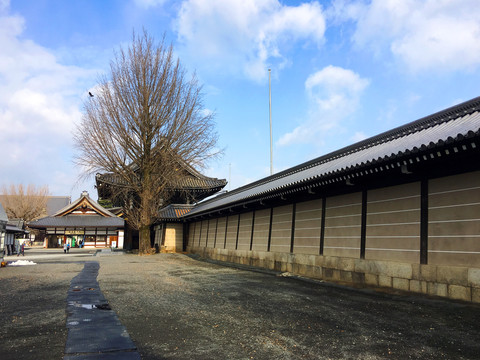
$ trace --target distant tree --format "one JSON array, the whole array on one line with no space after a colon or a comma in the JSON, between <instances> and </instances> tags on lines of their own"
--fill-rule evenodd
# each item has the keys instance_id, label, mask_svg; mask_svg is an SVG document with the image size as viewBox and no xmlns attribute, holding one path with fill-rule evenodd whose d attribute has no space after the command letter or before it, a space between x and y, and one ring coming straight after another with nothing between
<instances>
[{"instance_id":1,"label":"distant tree","mask_svg":"<svg viewBox=\"0 0 480 360\"><path fill-rule=\"evenodd\" d=\"M3 184L2 188L2 193L0 196L0 202L3 206L9 219L22 219L28 222L47 215L46 207L49 194L48 186L35 187L35 185L30 184L26 186L22 184L12 184L8 186Z\"/></svg>"},{"instance_id":2,"label":"distant tree","mask_svg":"<svg viewBox=\"0 0 480 360\"><path fill-rule=\"evenodd\" d=\"M85 169L83 175L89 177L98 173L112 173L118 185L112 189L114 197L122 200L127 221L139 231L139 253L147 253L150 248L150 227L158 217L158 211L167 201L172 188L180 182L182 163L201 168L207 160L219 153L214 151L217 141L217 135L214 129L213 114L203 108L201 88L195 75L188 80L185 70L174 56L173 47L165 45L165 40L157 44L145 31L139 36L133 34L132 44L125 50L121 48L112 61L108 75L101 78L94 94L85 100L82 120L75 132L77 152L76 163Z\"/></svg>"}]
</instances>

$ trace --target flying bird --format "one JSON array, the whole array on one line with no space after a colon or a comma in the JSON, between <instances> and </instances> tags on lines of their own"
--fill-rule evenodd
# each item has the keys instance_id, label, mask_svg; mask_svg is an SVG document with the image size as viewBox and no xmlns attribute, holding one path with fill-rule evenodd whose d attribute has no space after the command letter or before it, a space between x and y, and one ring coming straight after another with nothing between
<instances>
[{"instance_id":1,"label":"flying bird","mask_svg":"<svg viewBox=\"0 0 480 360\"><path fill-rule=\"evenodd\" d=\"M90 92L88 93L90 97L94 97L94 95Z\"/></svg>"}]
</instances>

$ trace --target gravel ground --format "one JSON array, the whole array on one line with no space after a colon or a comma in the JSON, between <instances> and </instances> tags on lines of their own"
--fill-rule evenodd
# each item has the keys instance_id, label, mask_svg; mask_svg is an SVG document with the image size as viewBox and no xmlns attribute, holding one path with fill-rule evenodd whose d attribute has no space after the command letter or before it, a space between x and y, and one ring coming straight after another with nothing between
<instances>
[{"instance_id":1,"label":"gravel ground","mask_svg":"<svg viewBox=\"0 0 480 360\"><path fill-rule=\"evenodd\" d=\"M66 318L66 296L71 280L83 267L82 263L68 263L54 264L44 263L31 266L5 267L0 269L0 359L4 360L11 359L63 359L67 331L65 324Z\"/></svg>"},{"instance_id":2,"label":"gravel ground","mask_svg":"<svg viewBox=\"0 0 480 360\"><path fill-rule=\"evenodd\" d=\"M143 359L410 359L479 359L480 352L480 306L423 297L379 293L368 290L358 290L317 282L302 281L269 273L249 271L196 260L182 254L160 254L151 256L117 255L76 258L72 256L38 259L36 267L0 268L0 359L62 359L66 336L65 320L66 295L71 279L81 271L84 261L94 260L100 263L98 280L102 291L137 346Z\"/></svg>"}]
</instances>

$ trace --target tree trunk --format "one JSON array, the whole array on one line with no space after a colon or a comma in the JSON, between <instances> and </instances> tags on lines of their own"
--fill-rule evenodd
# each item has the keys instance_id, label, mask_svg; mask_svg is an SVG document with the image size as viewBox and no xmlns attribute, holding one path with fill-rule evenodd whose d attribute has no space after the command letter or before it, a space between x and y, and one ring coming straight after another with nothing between
<instances>
[{"instance_id":1,"label":"tree trunk","mask_svg":"<svg viewBox=\"0 0 480 360\"><path fill-rule=\"evenodd\" d=\"M147 254L149 251L151 247L150 238L150 226L148 225L142 225L139 230L139 254Z\"/></svg>"}]
</instances>

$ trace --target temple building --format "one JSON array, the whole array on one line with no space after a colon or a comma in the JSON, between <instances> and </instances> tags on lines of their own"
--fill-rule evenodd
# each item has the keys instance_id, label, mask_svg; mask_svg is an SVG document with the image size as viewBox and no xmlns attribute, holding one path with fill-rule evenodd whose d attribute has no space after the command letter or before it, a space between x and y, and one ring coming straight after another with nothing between
<instances>
[{"instance_id":1,"label":"temple building","mask_svg":"<svg viewBox=\"0 0 480 360\"><path fill-rule=\"evenodd\" d=\"M182 251L183 247L182 229L183 223L178 219L187 213L197 203L221 191L227 184L227 180L208 177L202 174L184 162L180 162L178 166L182 169L183 174L175 184L172 184L168 200L169 201L164 203L164 208L159 209L159 216L157 222L152 226L151 246L160 249L168 251ZM116 207L115 210L120 208L124 205L113 197L113 188L122 185L121 180L118 176L110 173L96 175L96 186L98 193L99 202L108 204ZM130 227L127 220L125 226L125 236L124 249L138 249L139 240L138 233Z\"/></svg>"},{"instance_id":2,"label":"temple building","mask_svg":"<svg viewBox=\"0 0 480 360\"><path fill-rule=\"evenodd\" d=\"M51 247L60 246L67 243L73 246L82 244L85 248L103 248L108 247L119 248L123 248L124 244L124 230L125 220L114 213L106 209L90 198L88 192L84 191L78 199L60 210L53 215L41 218L28 224L30 228L44 230L46 233L46 243L47 247Z\"/></svg>"}]
</instances>

